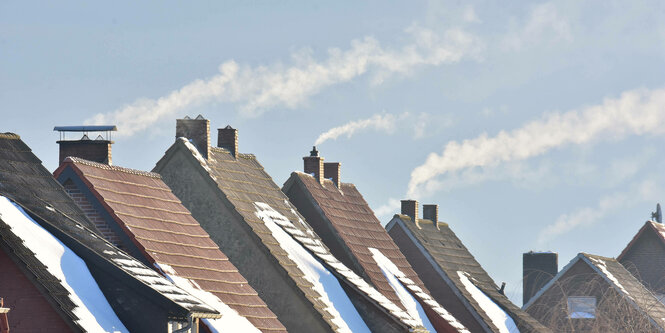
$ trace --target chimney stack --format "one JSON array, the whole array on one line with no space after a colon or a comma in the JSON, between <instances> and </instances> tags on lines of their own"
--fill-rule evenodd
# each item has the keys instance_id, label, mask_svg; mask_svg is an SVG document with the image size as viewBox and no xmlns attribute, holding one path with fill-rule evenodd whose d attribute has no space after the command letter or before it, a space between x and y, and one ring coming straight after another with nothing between
<instances>
[{"instance_id":1,"label":"chimney stack","mask_svg":"<svg viewBox=\"0 0 665 333\"><path fill-rule=\"evenodd\" d=\"M423 207L423 219L427 219L433 221L436 227L436 225L438 221L438 205L434 204L424 204Z\"/></svg>"},{"instance_id":2,"label":"chimney stack","mask_svg":"<svg viewBox=\"0 0 665 333\"><path fill-rule=\"evenodd\" d=\"M327 162L325 163L324 164L324 178L329 179L330 177L337 188L340 188L340 167L341 163L337 162Z\"/></svg>"},{"instance_id":3,"label":"chimney stack","mask_svg":"<svg viewBox=\"0 0 665 333\"><path fill-rule=\"evenodd\" d=\"M110 132L117 131L116 126L55 126L54 131L60 132L60 138L57 142L59 145L59 165L63 162L66 157L76 157L95 162L111 165L112 161L111 146L114 142L110 140ZM67 140L66 133L75 132L84 133L80 140ZM106 132L106 138L99 134L94 140L89 139L89 132Z\"/></svg>"},{"instance_id":4,"label":"chimney stack","mask_svg":"<svg viewBox=\"0 0 665 333\"><path fill-rule=\"evenodd\" d=\"M530 299L558 273L558 254L554 252L535 252L531 251L527 253L523 253L523 305L529 302Z\"/></svg>"},{"instance_id":5,"label":"chimney stack","mask_svg":"<svg viewBox=\"0 0 665 333\"><path fill-rule=\"evenodd\" d=\"M224 148L230 152L232 156L237 157L238 147L238 130L233 128L229 124L224 128L218 129L218 141L217 146L220 148Z\"/></svg>"},{"instance_id":6,"label":"chimney stack","mask_svg":"<svg viewBox=\"0 0 665 333\"><path fill-rule=\"evenodd\" d=\"M401 214L409 216L414 222L416 222L418 217L418 204L417 200L401 200Z\"/></svg>"},{"instance_id":7,"label":"chimney stack","mask_svg":"<svg viewBox=\"0 0 665 333\"><path fill-rule=\"evenodd\" d=\"M187 116L185 118L176 120L176 138L184 137L190 140L205 159L209 158L210 146L210 130L209 121L199 114L195 119L192 119Z\"/></svg>"},{"instance_id":8,"label":"chimney stack","mask_svg":"<svg viewBox=\"0 0 665 333\"><path fill-rule=\"evenodd\" d=\"M323 184L324 168L323 158L319 156L319 152L317 151L315 146L313 146L313 150L310 152L310 156L303 157L304 163L304 171L305 173L313 175L316 180L321 184Z\"/></svg>"}]
</instances>

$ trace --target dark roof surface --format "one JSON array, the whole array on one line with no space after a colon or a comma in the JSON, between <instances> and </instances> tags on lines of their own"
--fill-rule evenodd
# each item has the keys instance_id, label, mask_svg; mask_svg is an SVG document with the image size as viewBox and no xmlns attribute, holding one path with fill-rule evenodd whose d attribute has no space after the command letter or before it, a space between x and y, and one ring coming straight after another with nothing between
<instances>
[{"instance_id":1,"label":"dark roof surface","mask_svg":"<svg viewBox=\"0 0 665 333\"><path fill-rule=\"evenodd\" d=\"M108 267L113 267L115 273L130 277L139 283L157 292L182 310L185 315L188 311L214 314L218 312L176 287L170 282L100 237L98 231L77 205L67 194L63 188L43 166L27 145L21 141L19 136L11 133L0 134L0 194L17 203L47 230L71 248L70 244L79 245L94 257L100 259ZM10 240L16 249L23 251L22 255L27 264L34 264L34 254L28 253L19 241L10 237L2 237L5 241ZM63 300L58 301L59 304L68 304L65 294ZM46 284L47 291L54 286ZM11 229L4 229L3 233L11 232ZM65 306L65 311L71 311Z\"/></svg>"},{"instance_id":2,"label":"dark roof surface","mask_svg":"<svg viewBox=\"0 0 665 333\"><path fill-rule=\"evenodd\" d=\"M405 325L414 327L418 324L408 314L378 292L335 258L323 244L291 203L253 155L249 154L237 154L237 158L231 155L227 149L211 147L209 159L204 159L192 144L183 138L179 138L174 145L189 150L245 221L286 271L307 298L334 330L340 328L330 320L334 317L326 309L327 305L321 300L321 295L316 291L295 262L290 259L287 253L273 236L271 231L257 215L256 203L266 203L292 223L290 228L282 227L285 231L315 255L342 281L365 294L371 301L379 304Z\"/></svg>"},{"instance_id":3,"label":"dark roof surface","mask_svg":"<svg viewBox=\"0 0 665 333\"><path fill-rule=\"evenodd\" d=\"M640 229L629 243L617 258L618 261L621 261L624 256L625 256L642 234L648 230L653 231L663 243L665 246L665 226L664 224L649 220L645 222L645 223Z\"/></svg>"},{"instance_id":4,"label":"dark roof surface","mask_svg":"<svg viewBox=\"0 0 665 333\"><path fill-rule=\"evenodd\" d=\"M431 220L419 219L416 224L406 215L396 215L393 220L405 227L418 243L431 257L447 277L443 278L455 285L450 287L458 290L489 327L496 331L497 329L490 318L465 287L460 278L458 272L466 272L476 286L512 317L519 329L523 332L550 332L550 330L541 324L535 319L515 305L505 296L499 293L495 283L446 223L438 222L438 229ZM390 225L386 228L393 228L397 225Z\"/></svg>"},{"instance_id":5,"label":"dark roof surface","mask_svg":"<svg viewBox=\"0 0 665 333\"><path fill-rule=\"evenodd\" d=\"M106 165L76 158L68 158L58 171L71 166L116 221L141 249L151 262L172 267L176 274L180 277L192 280L204 290L212 293L262 331L287 331L277 318L220 249L162 180L159 174Z\"/></svg>"}]
</instances>

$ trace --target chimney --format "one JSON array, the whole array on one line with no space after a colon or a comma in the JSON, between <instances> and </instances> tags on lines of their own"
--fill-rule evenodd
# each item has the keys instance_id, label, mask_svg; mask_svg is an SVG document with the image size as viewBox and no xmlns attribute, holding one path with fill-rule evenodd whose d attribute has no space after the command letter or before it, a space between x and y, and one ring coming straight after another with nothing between
<instances>
[{"instance_id":1,"label":"chimney","mask_svg":"<svg viewBox=\"0 0 665 333\"><path fill-rule=\"evenodd\" d=\"M523 253L523 305L529 302L530 299L558 273L558 254L554 252L535 252L531 251L527 253Z\"/></svg>"},{"instance_id":2,"label":"chimney","mask_svg":"<svg viewBox=\"0 0 665 333\"><path fill-rule=\"evenodd\" d=\"M226 127L218 129L218 140L217 147L227 149L235 158L238 151L238 133L237 129L232 128L229 124Z\"/></svg>"},{"instance_id":3,"label":"chimney","mask_svg":"<svg viewBox=\"0 0 665 333\"><path fill-rule=\"evenodd\" d=\"M325 163L324 164L324 178L329 179L331 178L333 182L337 188L340 188L340 167L341 163L337 162L327 162Z\"/></svg>"},{"instance_id":4,"label":"chimney","mask_svg":"<svg viewBox=\"0 0 665 333\"><path fill-rule=\"evenodd\" d=\"M432 221L435 225L438 221L438 205L434 204L424 204L423 207L423 219L427 219Z\"/></svg>"},{"instance_id":5,"label":"chimney","mask_svg":"<svg viewBox=\"0 0 665 333\"><path fill-rule=\"evenodd\" d=\"M176 138L184 137L190 140L198 150L204 158L208 159L210 148L210 130L209 121L199 114L195 119L192 119L187 116L185 118L176 120Z\"/></svg>"},{"instance_id":6,"label":"chimney","mask_svg":"<svg viewBox=\"0 0 665 333\"><path fill-rule=\"evenodd\" d=\"M310 156L303 157L304 163L304 172L308 174L312 174L317 181L321 184L323 184L323 178L324 174L323 165L323 158L319 157L319 153L314 145L312 152L310 152Z\"/></svg>"},{"instance_id":7,"label":"chimney","mask_svg":"<svg viewBox=\"0 0 665 333\"><path fill-rule=\"evenodd\" d=\"M59 146L59 165L63 162L66 157L76 157L95 162L111 165L112 161L111 146L114 142L110 140L110 132L117 131L116 126L56 126L53 130L59 132L61 138L57 142ZM82 137L76 140L68 140L65 135L72 132L84 133ZM90 132L105 132L107 137L103 137L100 133L94 140L89 139Z\"/></svg>"},{"instance_id":8,"label":"chimney","mask_svg":"<svg viewBox=\"0 0 665 333\"><path fill-rule=\"evenodd\" d=\"M401 200L401 214L409 216L414 222L416 222L418 217L418 204L417 200Z\"/></svg>"}]
</instances>

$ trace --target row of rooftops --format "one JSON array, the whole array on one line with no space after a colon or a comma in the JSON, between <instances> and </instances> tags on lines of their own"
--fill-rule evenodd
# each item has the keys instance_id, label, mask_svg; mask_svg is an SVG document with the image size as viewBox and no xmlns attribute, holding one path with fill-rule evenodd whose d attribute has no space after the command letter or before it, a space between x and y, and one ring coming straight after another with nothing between
<instances>
[{"instance_id":1,"label":"row of rooftops","mask_svg":"<svg viewBox=\"0 0 665 333\"><path fill-rule=\"evenodd\" d=\"M153 290L185 310L169 310L168 317L183 324L194 315L210 329L238 325L266 332L281 331L362 331L513 332L552 332L530 314L528 304L521 310L503 294L505 284L499 288L447 224L439 221L438 205L423 205L421 219L417 200L402 200L401 209L384 228L354 184L340 182L340 162L326 163L315 148L303 159L305 172L294 172L280 189L252 154L241 154L238 149L238 131L230 126L218 129L218 146L210 146L210 122L200 115L194 119L187 117L176 121L176 140L151 172L112 166L110 133L116 126L66 126L53 128L60 133L60 166L52 177L16 134L0 134L0 194L24 209L36 221L84 260L106 295L109 282L101 278L97 270L112 273L135 291L138 283ZM575 260L593 264L611 285L626 285L626 290L641 291L614 263L614 259L579 255ZM1 238L25 267L39 267L38 260L28 251L18 250L24 240L12 238L11 229L0 225ZM128 299L127 293L110 296L109 303L126 327L141 327L129 308L120 305ZM59 304L70 304L56 311L76 326L75 304L66 300L73 294L65 291L46 293ZM314 276L311 270L321 270L335 277L333 285ZM536 286L546 286L533 299L540 297L556 278L535 280ZM344 309L333 290L340 283L347 298ZM70 132L84 133L81 140L67 140L64 134ZM45 285L40 277L41 289L57 291L58 283ZM93 132L107 132L107 138L89 139ZM538 260L548 254L532 253ZM658 306L648 316L658 315ZM349 314L349 303L356 309Z\"/></svg>"}]
</instances>

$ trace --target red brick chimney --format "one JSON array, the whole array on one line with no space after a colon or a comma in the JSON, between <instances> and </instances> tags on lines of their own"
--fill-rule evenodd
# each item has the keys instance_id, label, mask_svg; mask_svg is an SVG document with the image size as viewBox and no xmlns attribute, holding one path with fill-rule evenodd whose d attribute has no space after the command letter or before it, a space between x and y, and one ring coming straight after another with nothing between
<instances>
[{"instance_id":1,"label":"red brick chimney","mask_svg":"<svg viewBox=\"0 0 665 333\"><path fill-rule=\"evenodd\" d=\"M312 152L310 150L310 156L303 157L304 163L304 171L305 173L313 175L316 180L321 184L323 184L324 168L323 158L319 157L319 153L314 145Z\"/></svg>"},{"instance_id":2,"label":"red brick chimney","mask_svg":"<svg viewBox=\"0 0 665 333\"><path fill-rule=\"evenodd\" d=\"M111 146L114 142L110 140L110 132L118 130L115 126L55 126L54 131L60 131L60 138L57 142L59 145L59 163L62 163L66 157L76 157L95 162L111 165L112 161ZM74 132L83 133L83 136L77 140L67 140L66 133ZM106 132L106 138L99 134L94 140L89 139L89 132Z\"/></svg>"},{"instance_id":3,"label":"red brick chimney","mask_svg":"<svg viewBox=\"0 0 665 333\"><path fill-rule=\"evenodd\" d=\"M229 124L224 128L218 129L218 141L217 146L221 148L227 149L235 158L238 151L238 133L237 129L232 128Z\"/></svg>"},{"instance_id":4,"label":"red brick chimney","mask_svg":"<svg viewBox=\"0 0 665 333\"><path fill-rule=\"evenodd\" d=\"M184 137L190 140L201 154L204 158L208 159L210 148L210 130L209 121L199 114L195 119L192 119L187 116L185 118L176 120L176 138Z\"/></svg>"},{"instance_id":5,"label":"red brick chimney","mask_svg":"<svg viewBox=\"0 0 665 333\"><path fill-rule=\"evenodd\" d=\"M436 224L438 221L438 205L434 204L424 204L423 207L423 219L427 219L430 220Z\"/></svg>"},{"instance_id":6,"label":"red brick chimney","mask_svg":"<svg viewBox=\"0 0 665 333\"><path fill-rule=\"evenodd\" d=\"M324 164L324 178L328 179L332 179L333 182L337 188L340 188L340 167L341 163L337 162L327 162L325 163Z\"/></svg>"},{"instance_id":7,"label":"red brick chimney","mask_svg":"<svg viewBox=\"0 0 665 333\"><path fill-rule=\"evenodd\" d=\"M414 222L416 222L418 217L418 204L417 200L401 200L401 214L409 216Z\"/></svg>"}]
</instances>

